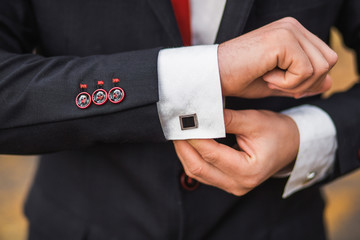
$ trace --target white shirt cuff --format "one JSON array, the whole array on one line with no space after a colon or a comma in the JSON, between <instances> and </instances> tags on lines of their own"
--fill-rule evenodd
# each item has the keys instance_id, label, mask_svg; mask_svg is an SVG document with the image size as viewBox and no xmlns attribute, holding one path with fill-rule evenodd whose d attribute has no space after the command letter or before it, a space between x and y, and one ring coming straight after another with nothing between
<instances>
[{"instance_id":1,"label":"white shirt cuff","mask_svg":"<svg viewBox=\"0 0 360 240\"><path fill-rule=\"evenodd\" d=\"M335 155L337 148L336 129L333 122L328 114L320 108L310 105L304 105L284 111L283 113L291 117L297 124L300 134L300 143L298 155L293 169L285 187L283 195L283 199L298 191L324 179L332 170L335 159Z\"/></svg>"},{"instance_id":2,"label":"white shirt cuff","mask_svg":"<svg viewBox=\"0 0 360 240\"><path fill-rule=\"evenodd\" d=\"M161 50L158 59L158 69L159 101L157 105L160 120L165 137L168 140L212 138L216 138L225 137L225 129L223 115L223 109L221 87L217 56L217 45L208 45L206 46L195 46ZM182 130L180 116L192 115L196 113L197 128Z\"/></svg>"}]
</instances>

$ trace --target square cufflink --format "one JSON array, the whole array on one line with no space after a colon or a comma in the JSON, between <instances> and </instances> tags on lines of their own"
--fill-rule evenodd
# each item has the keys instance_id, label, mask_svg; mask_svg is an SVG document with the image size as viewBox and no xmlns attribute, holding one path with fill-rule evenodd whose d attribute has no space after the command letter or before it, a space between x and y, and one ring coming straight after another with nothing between
<instances>
[{"instance_id":1,"label":"square cufflink","mask_svg":"<svg viewBox=\"0 0 360 240\"><path fill-rule=\"evenodd\" d=\"M181 130L186 130L198 128L198 124L197 115L195 114L191 114L189 115L185 115L179 116L180 123L181 127Z\"/></svg>"}]
</instances>

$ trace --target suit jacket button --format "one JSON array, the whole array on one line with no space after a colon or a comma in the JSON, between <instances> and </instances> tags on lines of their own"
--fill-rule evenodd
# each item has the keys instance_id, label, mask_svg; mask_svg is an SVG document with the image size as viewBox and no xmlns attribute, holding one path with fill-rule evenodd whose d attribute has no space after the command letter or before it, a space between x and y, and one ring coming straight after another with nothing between
<instances>
[{"instance_id":1,"label":"suit jacket button","mask_svg":"<svg viewBox=\"0 0 360 240\"><path fill-rule=\"evenodd\" d=\"M183 172L180 177L180 181L182 188L188 191L192 191L198 188L200 184L199 182L194 179L189 177Z\"/></svg>"}]
</instances>

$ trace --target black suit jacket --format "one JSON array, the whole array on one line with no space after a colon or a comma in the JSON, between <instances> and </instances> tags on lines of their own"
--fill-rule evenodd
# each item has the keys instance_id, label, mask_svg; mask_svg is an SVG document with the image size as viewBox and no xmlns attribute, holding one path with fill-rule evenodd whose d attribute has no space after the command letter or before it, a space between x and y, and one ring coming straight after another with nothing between
<instances>
[{"instance_id":1,"label":"black suit jacket","mask_svg":"<svg viewBox=\"0 0 360 240\"><path fill-rule=\"evenodd\" d=\"M183 170L171 143L165 141L159 121L156 106L158 100L157 79L157 56L160 48L182 46L181 39L169 0L1 0L0 8L0 153L27 154L44 154L26 204L26 214L30 222L30 239L92 239L320 239L325 238L322 220L322 212L324 204L319 191L319 184L299 192L286 199L280 198L287 179L270 179L243 197L236 197L215 188L203 185L191 192L182 189L178 179ZM360 2L356 0L228 0L216 41L220 43L285 16L292 16L299 20L304 26L324 40L328 40L330 27L335 25L341 30L348 45L360 53ZM259 100L227 99L228 107L236 109L255 108L277 111L305 103L315 104L330 114L336 126L339 145L334 172L324 183L357 168L360 164L358 154L360 143L360 134L357 130L360 117L360 88L357 84L353 89L325 100L315 97L299 100L280 98L268 98ZM110 89L112 76L121 79L120 85L126 92L125 100L119 104L93 105L85 111L77 108L74 101L81 83L87 83L89 92L95 91L97 80L105 80L104 89Z\"/></svg>"}]
</instances>

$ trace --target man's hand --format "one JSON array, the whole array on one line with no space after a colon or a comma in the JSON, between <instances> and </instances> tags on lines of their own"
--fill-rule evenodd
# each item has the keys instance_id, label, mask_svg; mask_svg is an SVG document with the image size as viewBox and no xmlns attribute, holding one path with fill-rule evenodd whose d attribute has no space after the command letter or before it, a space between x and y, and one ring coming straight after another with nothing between
<instances>
[{"instance_id":1,"label":"man's hand","mask_svg":"<svg viewBox=\"0 0 360 240\"><path fill-rule=\"evenodd\" d=\"M249 110L236 111L230 110L224 111L226 129L228 133L236 134L237 142L241 150L236 150L213 140L200 140L174 141L175 148L187 175L203 183L217 187L235 195L244 195L283 168L287 166L295 160L297 155L299 144L299 133L295 122L287 116L269 111Z\"/></svg>"},{"instance_id":2,"label":"man's hand","mask_svg":"<svg viewBox=\"0 0 360 240\"><path fill-rule=\"evenodd\" d=\"M249 98L257 98L269 96L289 96L297 98L317 94L323 92L329 89L331 85L331 79L328 73L337 61L337 54L332 50L322 41L303 27L298 21L293 18L288 17L275 22L219 45L218 52L218 57L220 76L223 94L225 96L233 96Z\"/></svg>"}]
</instances>

